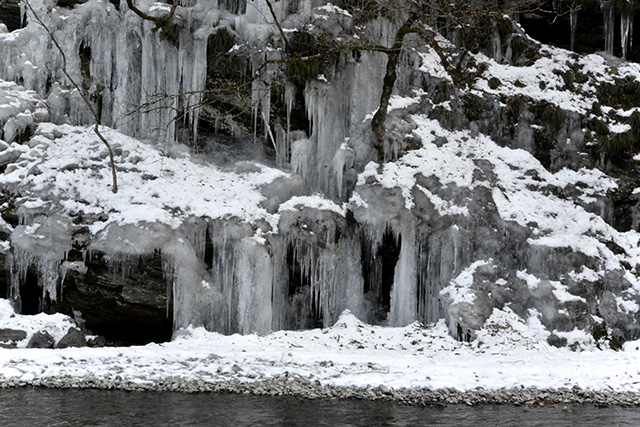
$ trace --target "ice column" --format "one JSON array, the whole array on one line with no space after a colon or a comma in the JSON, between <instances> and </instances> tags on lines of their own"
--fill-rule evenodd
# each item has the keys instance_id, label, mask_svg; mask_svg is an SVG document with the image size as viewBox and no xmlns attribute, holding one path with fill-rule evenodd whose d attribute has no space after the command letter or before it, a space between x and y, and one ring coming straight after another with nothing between
<instances>
[{"instance_id":1,"label":"ice column","mask_svg":"<svg viewBox=\"0 0 640 427\"><path fill-rule=\"evenodd\" d=\"M615 12L614 5L610 1L600 2L602 13L603 11L604 27L605 51L610 54L613 54L614 38L614 26Z\"/></svg>"},{"instance_id":2,"label":"ice column","mask_svg":"<svg viewBox=\"0 0 640 427\"><path fill-rule=\"evenodd\" d=\"M401 232L402 240L399 259L395 271L393 288L391 294L391 303L388 324L391 326L404 326L416 320L417 316L417 261L416 238L415 226L413 217L409 217L401 223Z\"/></svg>"},{"instance_id":3,"label":"ice column","mask_svg":"<svg viewBox=\"0 0 640 427\"><path fill-rule=\"evenodd\" d=\"M573 8L570 12L570 50L574 51L575 43L577 26L578 18L578 10Z\"/></svg>"},{"instance_id":4,"label":"ice column","mask_svg":"<svg viewBox=\"0 0 640 427\"><path fill-rule=\"evenodd\" d=\"M621 34L622 56L626 60L628 52L632 46L633 19L633 15L628 15L622 14L621 19Z\"/></svg>"},{"instance_id":5,"label":"ice column","mask_svg":"<svg viewBox=\"0 0 640 427\"><path fill-rule=\"evenodd\" d=\"M244 334L254 333L265 334L271 332L272 312L272 303L273 269L270 255L267 247L258 243L251 238L244 238L237 246L235 250L237 259L236 269L235 273L238 305L236 314L239 333Z\"/></svg>"}]
</instances>

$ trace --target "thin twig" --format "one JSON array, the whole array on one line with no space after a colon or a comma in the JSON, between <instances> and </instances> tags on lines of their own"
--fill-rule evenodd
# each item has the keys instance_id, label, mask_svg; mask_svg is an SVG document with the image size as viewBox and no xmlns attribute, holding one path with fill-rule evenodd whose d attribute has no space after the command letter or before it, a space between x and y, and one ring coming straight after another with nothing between
<instances>
[{"instance_id":1,"label":"thin twig","mask_svg":"<svg viewBox=\"0 0 640 427\"><path fill-rule=\"evenodd\" d=\"M94 128L94 132L104 145L106 146L109 156L112 175L112 189L113 193L117 193L118 190L117 177L114 156L112 148L109 143L99 130L99 116L85 93L70 75L67 69L67 59L63 49L62 48L47 25L43 22L33 8L28 0L24 0L24 2L32 13L34 17L50 36L54 44L60 53L63 61L63 66L62 70L65 75L78 92L94 118L95 122Z\"/></svg>"},{"instance_id":2,"label":"thin twig","mask_svg":"<svg viewBox=\"0 0 640 427\"><path fill-rule=\"evenodd\" d=\"M291 47L282 27L281 26L273 8L272 4L270 0L265 0L266 3L268 7L273 18L274 22L277 27L285 45L285 49L290 52L292 52Z\"/></svg>"}]
</instances>

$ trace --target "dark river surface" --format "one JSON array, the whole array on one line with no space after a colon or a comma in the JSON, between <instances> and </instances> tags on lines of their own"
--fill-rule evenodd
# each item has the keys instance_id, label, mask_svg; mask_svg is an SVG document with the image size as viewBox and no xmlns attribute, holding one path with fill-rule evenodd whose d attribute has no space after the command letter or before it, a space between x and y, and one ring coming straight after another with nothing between
<instances>
[{"instance_id":1,"label":"dark river surface","mask_svg":"<svg viewBox=\"0 0 640 427\"><path fill-rule=\"evenodd\" d=\"M627 408L615 407L599 408L589 405L551 405L543 407L526 407L490 405L473 407L454 405L441 408L425 408L385 402L324 400L306 401L291 397L278 398L213 394L187 394L164 392L142 392L36 389L0 389L0 426L262 426L417 426L444 425L501 426L506 425L529 426L640 426L640 408Z\"/></svg>"}]
</instances>

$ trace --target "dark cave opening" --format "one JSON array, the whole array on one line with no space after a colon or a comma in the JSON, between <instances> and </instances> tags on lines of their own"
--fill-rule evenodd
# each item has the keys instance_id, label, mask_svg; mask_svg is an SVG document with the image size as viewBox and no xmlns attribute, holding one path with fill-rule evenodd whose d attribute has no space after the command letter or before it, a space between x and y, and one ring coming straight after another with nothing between
<instances>
[{"instance_id":1,"label":"dark cave opening","mask_svg":"<svg viewBox=\"0 0 640 427\"><path fill-rule=\"evenodd\" d=\"M288 301L291 306L291 311L295 318L290 320L297 329L310 329L323 327L323 317L321 308L315 296L311 291L311 280L307 272L304 272L299 262L299 258L293 245L289 244L287 247L287 258L286 256L288 275Z\"/></svg>"},{"instance_id":2,"label":"dark cave opening","mask_svg":"<svg viewBox=\"0 0 640 427\"><path fill-rule=\"evenodd\" d=\"M396 265L399 259L402 240L401 235L396 235L390 227L386 227L381 243L377 247L373 247L366 237L362 239L361 255L362 253L361 263L364 282L364 291L368 296L373 305L373 310L372 314L374 322L379 323L383 322L387 317L390 310L391 294L394 282Z\"/></svg>"}]
</instances>

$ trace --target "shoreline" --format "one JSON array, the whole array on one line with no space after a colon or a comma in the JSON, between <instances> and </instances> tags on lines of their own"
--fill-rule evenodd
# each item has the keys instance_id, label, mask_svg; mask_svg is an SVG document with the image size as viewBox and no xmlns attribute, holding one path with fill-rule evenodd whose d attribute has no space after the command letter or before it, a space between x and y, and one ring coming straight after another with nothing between
<instances>
[{"instance_id":1,"label":"shoreline","mask_svg":"<svg viewBox=\"0 0 640 427\"><path fill-rule=\"evenodd\" d=\"M155 381L141 382L116 376L112 379L93 377L81 378L70 376L42 379L35 378L31 380L0 378L0 390L17 388L79 389L108 391L149 392L208 393L251 395L269 397L288 396L311 400L348 400L391 401L407 405L430 406L465 405L473 406L486 405L543 406L553 404L590 404L600 407L618 406L625 407L640 407L640 392L622 391L594 391L575 386L571 388L543 388L531 387L488 389L481 387L472 390L462 391L452 388L437 389L421 388L408 388L390 389L384 386L352 387L313 382L301 377L285 375L250 383L232 378L227 381L210 382L202 379L190 380L179 378L168 378L164 381Z\"/></svg>"}]
</instances>

